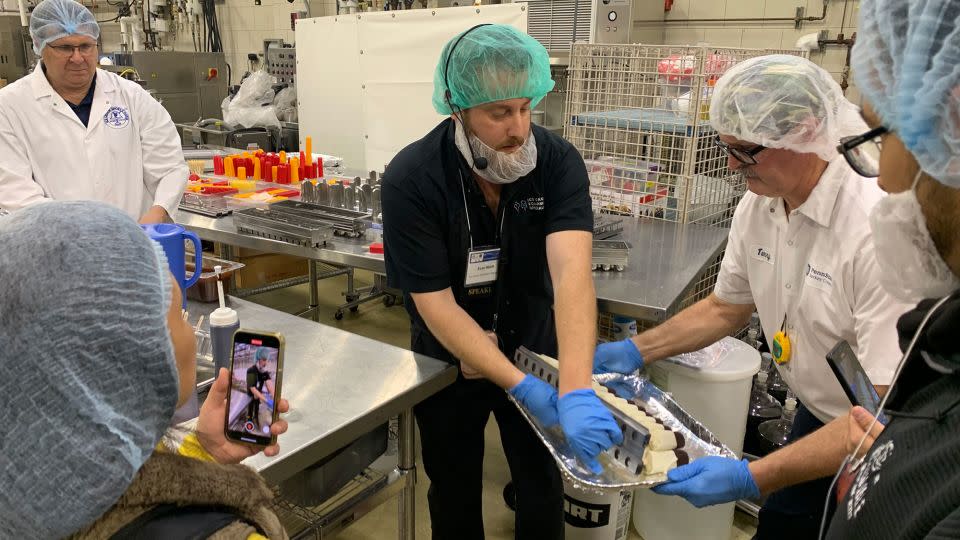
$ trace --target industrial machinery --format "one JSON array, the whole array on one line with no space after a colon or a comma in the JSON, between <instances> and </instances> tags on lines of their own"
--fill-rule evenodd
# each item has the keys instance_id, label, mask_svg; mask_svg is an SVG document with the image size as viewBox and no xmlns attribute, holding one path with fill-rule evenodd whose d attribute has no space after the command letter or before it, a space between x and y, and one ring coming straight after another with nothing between
<instances>
[{"instance_id":1,"label":"industrial machinery","mask_svg":"<svg viewBox=\"0 0 960 540\"><path fill-rule=\"evenodd\" d=\"M296 85L296 49L294 45L285 43L283 39L266 39L264 42L264 69L270 75L276 77L278 83L292 86Z\"/></svg>"},{"instance_id":2,"label":"industrial machinery","mask_svg":"<svg viewBox=\"0 0 960 540\"><path fill-rule=\"evenodd\" d=\"M585 41L591 43L630 43L633 15L633 2L629 0L514 0L528 5L528 34L541 42L553 58L565 58L569 53L571 43L575 41Z\"/></svg>"},{"instance_id":3,"label":"industrial machinery","mask_svg":"<svg viewBox=\"0 0 960 540\"><path fill-rule=\"evenodd\" d=\"M230 74L223 53L180 52L168 51L136 51L125 53L115 53L104 55L110 57L115 66L100 66L118 73L133 69L146 87L160 101L176 123L193 122L201 118L221 117L221 103L226 96Z\"/></svg>"},{"instance_id":4,"label":"industrial machinery","mask_svg":"<svg viewBox=\"0 0 960 540\"><path fill-rule=\"evenodd\" d=\"M10 83L28 74L35 62L31 41L28 30L22 27L19 16L13 15L0 15L0 87Z\"/></svg>"}]
</instances>

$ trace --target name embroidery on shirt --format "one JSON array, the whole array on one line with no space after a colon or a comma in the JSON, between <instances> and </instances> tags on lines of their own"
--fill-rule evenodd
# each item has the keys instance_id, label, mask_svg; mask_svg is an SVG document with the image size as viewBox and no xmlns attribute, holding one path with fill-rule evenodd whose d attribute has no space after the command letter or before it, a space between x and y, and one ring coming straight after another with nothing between
<instances>
[{"instance_id":1,"label":"name embroidery on shirt","mask_svg":"<svg viewBox=\"0 0 960 540\"><path fill-rule=\"evenodd\" d=\"M769 249L758 245L751 246L751 255L753 259L772 265L773 263L773 257Z\"/></svg>"},{"instance_id":2,"label":"name embroidery on shirt","mask_svg":"<svg viewBox=\"0 0 960 540\"><path fill-rule=\"evenodd\" d=\"M818 268L814 265L810 263L807 263L805 273L805 278L808 284L816 288L827 291L831 290L833 286L833 280L832 275L828 272Z\"/></svg>"},{"instance_id":3,"label":"name embroidery on shirt","mask_svg":"<svg viewBox=\"0 0 960 540\"><path fill-rule=\"evenodd\" d=\"M118 129L126 127L130 121L130 117L129 113L124 107L114 106L107 110L103 117L104 124L111 128Z\"/></svg>"},{"instance_id":4,"label":"name embroidery on shirt","mask_svg":"<svg viewBox=\"0 0 960 540\"><path fill-rule=\"evenodd\" d=\"M543 211L545 207L545 202L544 197L531 197L514 202L513 205L514 209L517 214L528 211Z\"/></svg>"},{"instance_id":5,"label":"name embroidery on shirt","mask_svg":"<svg viewBox=\"0 0 960 540\"><path fill-rule=\"evenodd\" d=\"M871 485L877 484L880 480L880 472L885 462L894 451L894 442L891 440L873 449L866 461L861 464L854 482L850 489L847 502L846 514L848 521L856 518L866 502L866 495Z\"/></svg>"}]
</instances>

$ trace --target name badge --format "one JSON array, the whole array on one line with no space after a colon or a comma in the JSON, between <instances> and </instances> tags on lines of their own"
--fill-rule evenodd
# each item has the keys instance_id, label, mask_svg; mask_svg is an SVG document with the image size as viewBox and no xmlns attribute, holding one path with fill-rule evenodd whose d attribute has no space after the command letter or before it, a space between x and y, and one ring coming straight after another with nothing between
<instances>
[{"instance_id":1,"label":"name badge","mask_svg":"<svg viewBox=\"0 0 960 540\"><path fill-rule=\"evenodd\" d=\"M464 283L465 287L472 287L494 283L497 278L500 255L500 248L481 248L468 251L467 264Z\"/></svg>"}]
</instances>

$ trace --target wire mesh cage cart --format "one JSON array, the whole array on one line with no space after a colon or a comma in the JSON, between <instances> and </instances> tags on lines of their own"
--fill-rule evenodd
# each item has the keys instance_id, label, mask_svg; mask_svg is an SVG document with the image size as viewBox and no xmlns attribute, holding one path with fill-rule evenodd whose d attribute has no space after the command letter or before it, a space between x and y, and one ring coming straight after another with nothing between
<instances>
[{"instance_id":1,"label":"wire mesh cage cart","mask_svg":"<svg viewBox=\"0 0 960 540\"><path fill-rule=\"evenodd\" d=\"M715 145L716 131L710 126L709 107L715 82L732 66L749 58L770 54L806 54L797 50L727 48L703 46L626 45L573 43L567 77L564 135L582 154L589 173L594 210L603 213L717 227L729 227L734 211L746 188L740 175L729 170L726 155ZM699 274L680 305L681 309L708 295L715 282L720 262L718 258ZM605 331L601 318L601 337Z\"/></svg>"}]
</instances>

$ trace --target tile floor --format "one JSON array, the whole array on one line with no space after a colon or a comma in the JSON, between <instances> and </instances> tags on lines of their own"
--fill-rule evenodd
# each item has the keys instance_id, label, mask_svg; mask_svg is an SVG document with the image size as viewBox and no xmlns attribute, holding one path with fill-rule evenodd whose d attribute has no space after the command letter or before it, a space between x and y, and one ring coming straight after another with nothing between
<instances>
[{"instance_id":1,"label":"tile floor","mask_svg":"<svg viewBox=\"0 0 960 540\"><path fill-rule=\"evenodd\" d=\"M337 277L320 282L321 323L404 348L409 348L409 322L403 306L387 308L379 300L362 305L358 313L347 313L341 321L335 321L333 315L346 287L346 277ZM513 513L502 502L502 490L509 477L506 461L502 451L495 421L492 416L487 426L484 471L484 488L483 499L485 532L488 540L513 539ZM347 540L377 540L395 537L397 528L397 505L391 500L365 516L343 531L337 538ZM303 309L309 297L306 284L253 297L249 300L290 313ZM420 471L420 480L417 486L417 538L430 539L429 515L426 502L427 476ZM752 537L756 528L755 518L738 511L731 532L730 540L746 540ZM372 274L358 270L355 277L358 288L372 284ZM641 539L639 535L631 528L629 539Z\"/></svg>"}]
</instances>

